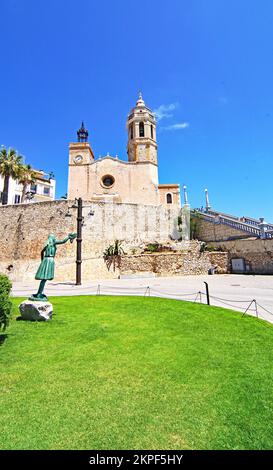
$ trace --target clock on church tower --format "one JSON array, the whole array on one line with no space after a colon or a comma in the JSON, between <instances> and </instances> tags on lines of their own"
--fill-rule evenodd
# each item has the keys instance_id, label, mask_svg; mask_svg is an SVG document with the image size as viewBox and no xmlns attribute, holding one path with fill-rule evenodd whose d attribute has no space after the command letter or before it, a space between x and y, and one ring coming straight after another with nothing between
<instances>
[{"instance_id":1,"label":"clock on church tower","mask_svg":"<svg viewBox=\"0 0 273 470\"><path fill-rule=\"evenodd\" d=\"M94 160L94 155L92 150L88 141L88 131L85 127L83 121L80 128L77 132L77 142L70 144L69 149L69 165L84 165L92 163Z\"/></svg>"}]
</instances>

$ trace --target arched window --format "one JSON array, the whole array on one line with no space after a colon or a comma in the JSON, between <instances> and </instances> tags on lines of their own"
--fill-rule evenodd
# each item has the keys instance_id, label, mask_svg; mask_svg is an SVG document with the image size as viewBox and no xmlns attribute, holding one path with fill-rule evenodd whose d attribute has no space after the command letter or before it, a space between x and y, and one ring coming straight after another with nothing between
<instances>
[{"instance_id":1,"label":"arched window","mask_svg":"<svg viewBox=\"0 0 273 470\"><path fill-rule=\"evenodd\" d=\"M131 124L130 129L130 138L133 139L133 124Z\"/></svg>"},{"instance_id":2,"label":"arched window","mask_svg":"<svg viewBox=\"0 0 273 470\"><path fill-rule=\"evenodd\" d=\"M154 136L153 129L153 125L151 125L151 137L153 140Z\"/></svg>"},{"instance_id":3,"label":"arched window","mask_svg":"<svg viewBox=\"0 0 273 470\"><path fill-rule=\"evenodd\" d=\"M139 124L139 137L144 137L144 124L145 123L141 122Z\"/></svg>"},{"instance_id":4,"label":"arched window","mask_svg":"<svg viewBox=\"0 0 273 470\"><path fill-rule=\"evenodd\" d=\"M171 193L167 193L166 198L167 204L172 204L172 194Z\"/></svg>"}]
</instances>

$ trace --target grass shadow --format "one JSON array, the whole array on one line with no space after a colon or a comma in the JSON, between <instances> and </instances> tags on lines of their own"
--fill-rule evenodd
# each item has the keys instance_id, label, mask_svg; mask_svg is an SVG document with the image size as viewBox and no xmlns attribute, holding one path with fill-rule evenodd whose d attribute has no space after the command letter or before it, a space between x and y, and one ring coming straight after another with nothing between
<instances>
[{"instance_id":1,"label":"grass shadow","mask_svg":"<svg viewBox=\"0 0 273 470\"><path fill-rule=\"evenodd\" d=\"M7 338L8 336L8 334L0 334L0 346L2 346Z\"/></svg>"}]
</instances>

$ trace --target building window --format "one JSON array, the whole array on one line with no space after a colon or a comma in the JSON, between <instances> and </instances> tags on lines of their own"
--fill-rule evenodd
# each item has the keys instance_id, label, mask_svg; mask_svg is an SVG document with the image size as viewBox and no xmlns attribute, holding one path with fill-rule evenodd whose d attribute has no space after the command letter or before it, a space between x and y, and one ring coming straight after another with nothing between
<instances>
[{"instance_id":1,"label":"building window","mask_svg":"<svg viewBox=\"0 0 273 470\"><path fill-rule=\"evenodd\" d=\"M101 182L102 186L108 189L112 187L114 185L115 181L114 177L110 175L106 175L102 177Z\"/></svg>"},{"instance_id":2,"label":"building window","mask_svg":"<svg viewBox=\"0 0 273 470\"><path fill-rule=\"evenodd\" d=\"M170 193L169 192L166 196L167 205L168 204L172 204L172 194Z\"/></svg>"},{"instance_id":3,"label":"building window","mask_svg":"<svg viewBox=\"0 0 273 470\"><path fill-rule=\"evenodd\" d=\"M130 129L130 138L133 139L133 124L131 124Z\"/></svg>"},{"instance_id":4,"label":"building window","mask_svg":"<svg viewBox=\"0 0 273 470\"><path fill-rule=\"evenodd\" d=\"M21 203L20 202L20 198L21 199L20 195L15 195L14 199L14 203L17 204Z\"/></svg>"},{"instance_id":5,"label":"building window","mask_svg":"<svg viewBox=\"0 0 273 470\"><path fill-rule=\"evenodd\" d=\"M30 189L31 192L35 194L36 194L37 190L37 185L35 184L31 184Z\"/></svg>"},{"instance_id":6,"label":"building window","mask_svg":"<svg viewBox=\"0 0 273 470\"><path fill-rule=\"evenodd\" d=\"M151 137L153 140L154 136L153 129L153 125L151 125Z\"/></svg>"},{"instance_id":7,"label":"building window","mask_svg":"<svg viewBox=\"0 0 273 470\"><path fill-rule=\"evenodd\" d=\"M144 123L141 121L139 124L139 137L144 137Z\"/></svg>"},{"instance_id":8,"label":"building window","mask_svg":"<svg viewBox=\"0 0 273 470\"><path fill-rule=\"evenodd\" d=\"M50 188L48 187L44 187L43 190L43 194L47 196L51 195L50 194Z\"/></svg>"}]
</instances>

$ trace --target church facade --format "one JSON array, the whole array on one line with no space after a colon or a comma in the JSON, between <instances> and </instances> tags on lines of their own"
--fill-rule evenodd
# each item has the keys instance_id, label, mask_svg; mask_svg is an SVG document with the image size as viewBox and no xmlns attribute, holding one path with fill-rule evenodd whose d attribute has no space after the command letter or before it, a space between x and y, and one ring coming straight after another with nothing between
<instances>
[{"instance_id":1,"label":"church facade","mask_svg":"<svg viewBox=\"0 0 273 470\"><path fill-rule=\"evenodd\" d=\"M139 98L127 118L127 128L128 138L127 149L128 161L121 160L116 157L109 156L96 158L88 141L88 133L83 124L77 133L79 141L70 143L69 150L68 200L80 197L86 200L106 202L157 205L180 207L180 189L179 184L159 184L158 177L158 170L156 124L155 115L145 104L140 93Z\"/></svg>"}]
</instances>

